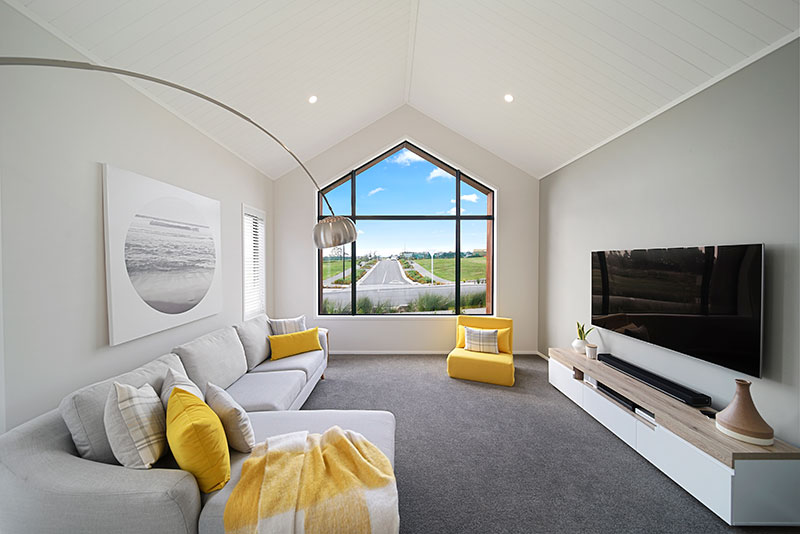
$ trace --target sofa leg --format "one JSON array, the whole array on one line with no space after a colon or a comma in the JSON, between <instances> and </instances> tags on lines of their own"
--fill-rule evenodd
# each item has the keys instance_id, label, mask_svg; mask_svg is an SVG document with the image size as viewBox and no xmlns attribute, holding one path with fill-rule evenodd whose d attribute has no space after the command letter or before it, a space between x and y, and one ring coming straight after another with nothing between
<instances>
[{"instance_id":1,"label":"sofa leg","mask_svg":"<svg viewBox=\"0 0 800 534\"><path fill-rule=\"evenodd\" d=\"M325 377L324 373L322 374L320 379L323 380L325 379Z\"/></svg>"}]
</instances>

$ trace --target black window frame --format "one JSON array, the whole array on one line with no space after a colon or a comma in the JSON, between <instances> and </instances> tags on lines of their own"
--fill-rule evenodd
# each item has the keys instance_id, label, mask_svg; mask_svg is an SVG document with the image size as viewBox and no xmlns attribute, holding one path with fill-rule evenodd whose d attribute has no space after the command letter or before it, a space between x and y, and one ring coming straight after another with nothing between
<instances>
[{"instance_id":1,"label":"black window frame","mask_svg":"<svg viewBox=\"0 0 800 534\"><path fill-rule=\"evenodd\" d=\"M358 225L358 220L407 221L418 220L455 221L455 307L453 316L461 315L461 222L468 220L483 220L490 224L490 229L487 233L487 261L489 265L487 271L486 296L486 313L474 313L469 315L480 316L494 316L494 277L495 266L494 235L495 213L495 190L481 183L408 141L404 141L375 157L323 188L317 194L317 217L318 221L331 215L324 213L325 205L322 195L350 181L351 204L349 217ZM408 150L455 176L456 189L455 194L455 215L358 215L356 208L356 185L357 175L404 149ZM320 248L318 252L317 270L318 274L318 316L333 317L348 317L395 316L399 314L371 314L357 313L357 285L352 279L350 284L351 294L350 313L323 314L324 293L323 282L323 252ZM487 215L461 215L461 187L462 181L487 196ZM350 246L350 266L351 278L357 271L357 245L354 241ZM400 314L404 316L451 316L432 312L415 312Z\"/></svg>"}]
</instances>

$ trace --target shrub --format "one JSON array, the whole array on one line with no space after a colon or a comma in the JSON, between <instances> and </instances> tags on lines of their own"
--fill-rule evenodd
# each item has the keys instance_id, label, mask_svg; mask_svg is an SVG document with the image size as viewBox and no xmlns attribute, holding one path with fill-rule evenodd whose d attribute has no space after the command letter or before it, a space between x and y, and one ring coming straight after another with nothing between
<instances>
[{"instance_id":1,"label":"shrub","mask_svg":"<svg viewBox=\"0 0 800 534\"><path fill-rule=\"evenodd\" d=\"M405 273L412 281L423 284L431 284L431 279L422 275L414 269L410 269L405 271Z\"/></svg>"},{"instance_id":2,"label":"shrub","mask_svg":"<svg viewBox=\"0 0 800 534\"><path fill-rule=\"evenodd\" d=\"M374 304L369 297L362 297L357 300L356 309L358 314L384 314L391 313L394 311L388 301L380 301Z\"/></svg>"},{"instance_id":3,"label":"shrub","mask_svg":"<svg viewBox=\"0 0 800 534\"><path fill-rule=\"evenodd\" d=\"M453 297L432 293L423 293L414 300L409 303L409 311L421 312L447 310L455 307L455 302Z\"/></svg>"},{"instance_id":4,"label":"shrub","mask_svg":"<svg viewBox=\"0 0 800 534\"><path fill-rule=\"evenodd\" d=\"M351 312L350 304L341 305L326 298L323 300L322 307L322 313L330 315L343 314L350 314Z\"/></svg>"},{"instance_id":5,"label":"shrub","mask_svg":"<svg viewBox=\"0 0 800 534\"><path fill-rule=\"evenodd\" d=\"M333 283L339 285L350 285L350 276L346 276L348 277L336 279ZM357 276L356 281L360 280L364 275L366 273L366 269L358 268L356 271Z\"/></svg>"},{"instance_id":6,"label":"shrub","mask_svg":"<svg viewBox=\"0 0 800 534\"><path fill-rule=\"evenodd\" d=\"M486 292L480 292L478 293L472 293L462 294L461 303L462 308L486 308Z\"/></svg>"}]
</instances>

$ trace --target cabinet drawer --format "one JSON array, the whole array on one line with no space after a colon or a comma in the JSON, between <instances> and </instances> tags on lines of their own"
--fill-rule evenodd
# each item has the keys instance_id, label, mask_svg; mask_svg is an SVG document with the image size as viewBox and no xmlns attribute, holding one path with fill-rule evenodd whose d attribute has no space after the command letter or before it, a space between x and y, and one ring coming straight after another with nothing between
<instances>
[{"instance_id":1,"label":"cabinet drawer","mask_svg":"<svg viewBox=\"0 0 800 534\"><path fill-rule=\"evenodd\" d=\"M582 405L583 390L587 388L583 385L582 380L577 380L573 378L573 371L551 358L548 361L548 378L550 383L578 405Z\"/></svg>"},{"instance_id":2,"label":"cabinet drawer","mask_svg":"<svg viewBox=\"0 0 800 534\"><path fill-rule=\"evenodd\" d=\"M731 502L733 470L688 443L659 425L653 429L636 420L636 450L658 468L729 524L731 520Z\"/></svg>"},{"instance_id":3,"label":"cabinet drawer","mask_svg":"<svg viewBox=\"0 0 800 534\"><path fill-rule=\"evenodd\" d=\"M583 399L583 407L588 413L631 447L636 448L636 425L637 421L633 414L608 399L589 386L584 386Z\"/></svg>"}]
</instances>

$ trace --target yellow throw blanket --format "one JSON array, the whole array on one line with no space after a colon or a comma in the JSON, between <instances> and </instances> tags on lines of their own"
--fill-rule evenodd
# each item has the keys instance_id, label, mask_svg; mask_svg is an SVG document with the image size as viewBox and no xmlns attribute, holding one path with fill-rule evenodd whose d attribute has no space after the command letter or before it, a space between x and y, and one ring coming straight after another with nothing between
<instances>
[{"instance_id":1,"label":"yellow throw blanket","mask_svg":"<svg viewBox=\"0 0 800 534\"><path fill-rule=\"evenodd\" d=\"M257 445L243 465L241 479L234 488L225 508L224 521L226 534L284 533L299 534L343 533L350 534L393 534L399 532L398 494L391 464L382 452L360 434L334 426L319 435L303 431L277 436Z\"/></svg>"}]
</instances>

